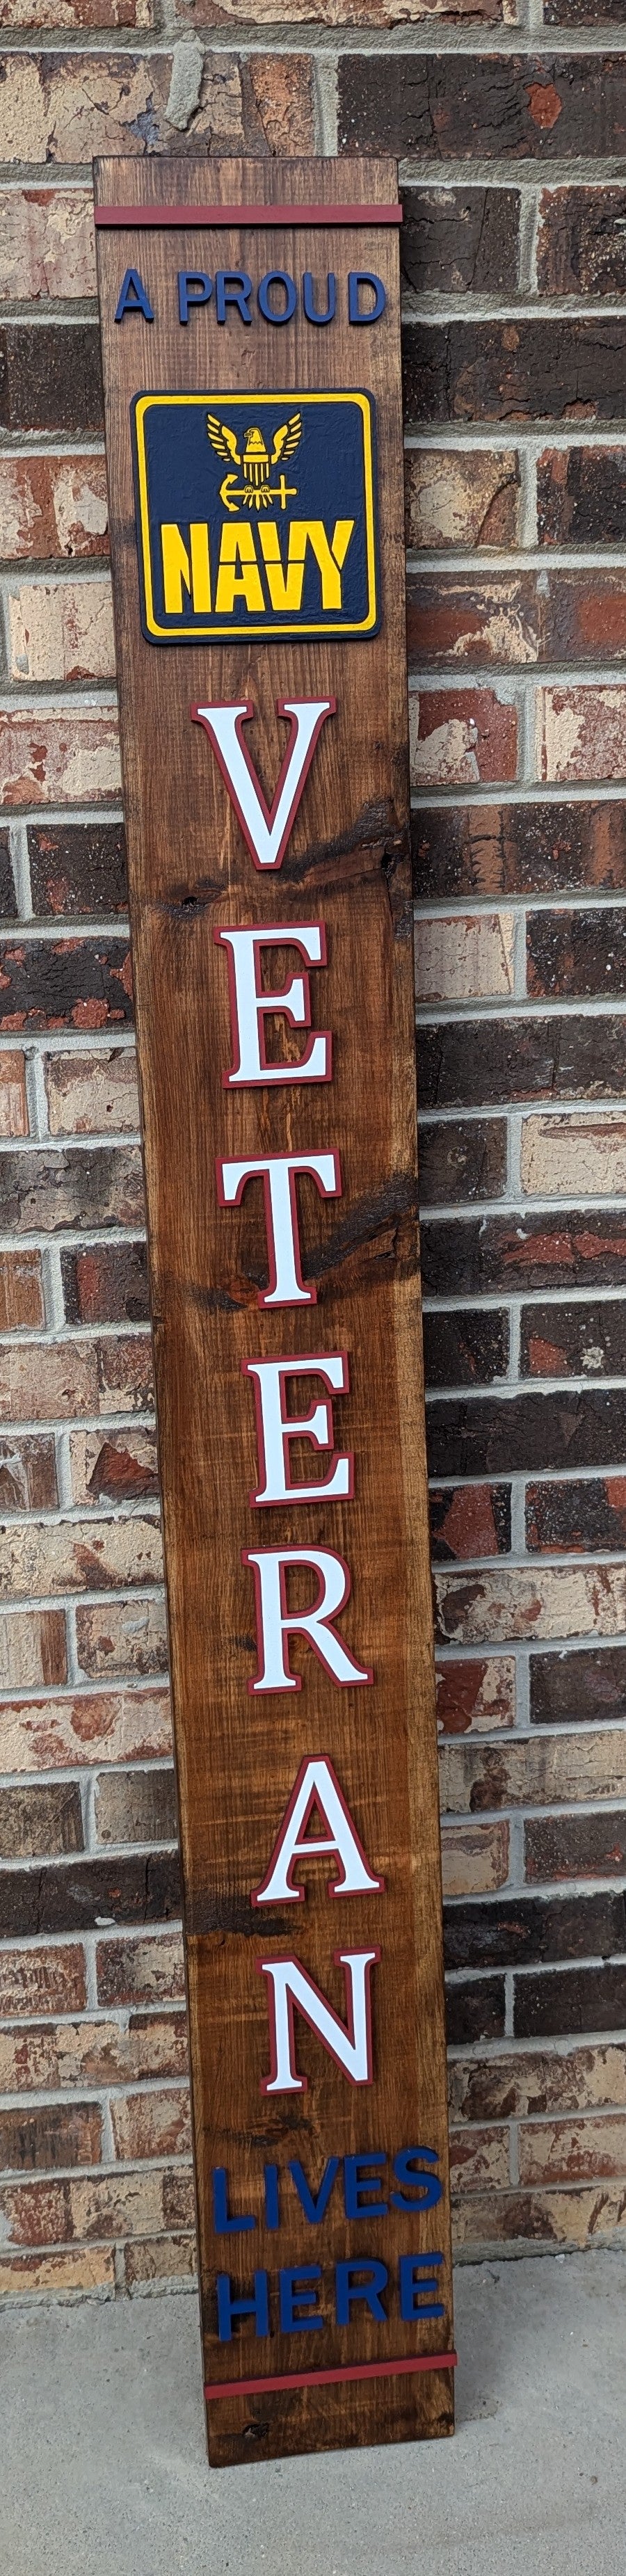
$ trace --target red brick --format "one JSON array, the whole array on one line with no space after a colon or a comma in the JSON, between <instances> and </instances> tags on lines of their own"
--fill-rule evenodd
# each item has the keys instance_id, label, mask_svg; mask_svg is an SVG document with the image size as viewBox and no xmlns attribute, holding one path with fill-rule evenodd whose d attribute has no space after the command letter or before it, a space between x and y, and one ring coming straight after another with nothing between
<instances>
[{"instance_id":1,"label":"red brick","mask_svg":"<svg viewBox=\"0 0 626 2576\"><path fill-rule=\"evenodd\" d=\"M507 2128L450 2130L450 2177L451 2189L462 2194L488 2187L491 2191L506 2190L510 2180L509 2134Z\"/></svg>"},{"instance_id":2,"label":"red brick","mask_svg":"<svg viewBox=\"0 0 626 2576\"><path fill-rule=\"evenodd\" d=\"M83 804L118 799L121 789L117 716L104 710L97 712L74 703L65 714L53 712L44 707L30 712L12 709L10 714L0 712L0 795L8 809L64 801Z\"/></svg>"},{"instance_id":3,"label":"red brick","mask_svg":"<svg viewBox=\"0 0 626 2576\"><path fill-rule=\"evenodd\" d=\"M0 943L0 1027L7 1032L72 1029L82 1034L131 1024L133 1016L132 970L128 936L65 936L54 941L11 936Z\"/></svg>"},{"instance_id":4,"label":"red brick","mask_svg":"<svg viewBox=\"0 0 626 2576\"><path fill-rule=\"evenodd\" d=\"M162 2091L156 2090L115 2096L110 2104L116 2155L124 2162L191 2155L191 2121L188 2086Z\"/></svg>"},{"instance_id":5,"label":"red brick","mask_svg":"<svg viewBox=\"0 0 626 2576\"><path fill-rule=\"evenodd\" d=\"M483 1661L454 1661L439 1667L437 1673L437 1721L445 1735L491 1732L499 1728L511 1728L515 1722L515 1702L516 1680L514 1658L492 1656Z\"/></svg>"},{"instance_id":6,"label":"red brick","mask_svg":"<svg viewBox=\"0 0 626 2576\"><path fill-rule=\"evenodd\" d=\"M153 0L54 0L54 28L147 27L154 23ZM1 0L0 24L8 28L40 29L47 32L52 22L51 0Z\"/></svg>"},{"instance_id":7,"label":"red brick","mask_svg":"<svg viewBox=\"0 0 626 2576\"><path fill-rule=\"evenodd\" d=\"M40 1252L0 1252L0 1332L40 1327L45 1321L41 1261Z\"/></svg>"},{"instance_id":8,"label":"red brick","mask_svg":"<svg viewBox=\"0 0 626 2576\"><path fill-rule=\"evenodd\" d=\"M514 779L517 772L517 716L515 706L499 695L497 689L455 689L412 695L409 700L411 775L413 786L474 784L481 780Z\"/></svg>"},{"instance_id":9,"label":"red brick","mask_svg":"<svg viewBox=\"0 0 626 2576\"><path fill-rule=\"evenodd\" d=\"M135 1501L159 1494L156 1442L156 1433L138 1428L115 1433L79 1432L70 1434L70 1460L73 1496L77 1503Z\"/></svg>"},{"instance_id":10,"label":"red brick","mask_svg":"<svg viewBox=\"0 0 626 2576\"><path fill-rule=\"evenodd\" d=\"M49 917L69 916L99 920L128 912L124 825L100 821L87 824L39 825L26 827L34 914Z\"/></svg>"},{"instance_id":11,"label":"red brick","mask_svg":"<svg viewBox=\"0 0 626 2576\"><path fill-rule=\"evenodd\" d=\"M90 454L15 457L5 453L0 459L0 555L7 561L54 558L100 557L108 554L108 510L104 459Z\"/></svg>"},{"instance_id":12,"label":"red brick","mask_svg":"<svg viewBox=\"0 0 626 2576\"><path fill-rule=\"evenodd\" d=\"M619 1635L626 1625L626 1567L602 1565L593 1569L572 1564L564 1567L537 1565L529 1569L485 1571L478 1575L439 1572L435 1578L436 1619L440 1638L452 1643L495 1643L501 1640L574 1636L578 1634Z\"/></svg>"},{"instance_id":13,"label":"red brick","mask_svg":"<svg viewBox=\"0 0 626 2576\"><path fill-rule=\"evenodd\" d=\"M0 1947L0 2012L7 2018L33 2017L43 2014L53 2016L84 2011L87 2002L85 1957L81 1943L13 1947Z\"/></svg>"},{"instance_id":14,"label":"red brick","mask_svg":"<svg viewBox=\"0 0 626 2576\"><path fill-rule=\"evenodd\" d=\"M49 1144L29 1153L10 1152L0 1158L0 1209L4 1226L23 1234L58 1231L66 1228L90 1230L94 1224L132 1226L141 1224L144 1212L143 1173L140 1147L125 1143L117 1146L93 1147L90 1153L70 1146L56 1150Z\"/></svg>"},{"instance_id":15,"label":"red brick","mask_svg":"<svg viewBox=\"0 0 626 2576\"><path fill-rule=\"evenodd\" d=\"M430 1493L430 1519L433 1562L470 1561L509 1552L511 1543L510 1489L506 1486L483 1485L464 1485L454 1488L433 1486Z\"/></svg>"},{"instance_id":16,"label":"red brick","mask_svg":"<svg viewBox=\"0 0 626 2576\"><path fill-rule=\"evenodd\" d=\"M19 1522L7 1528L0 1571L0 1598L32 1601L52 1595L143 1586L163 1581L163 1560L159 1519L133 1515L122 1518L92 1519L84 1524L61 1520L41 1523Z\"/></svg>"},{"instance_id":17,"label":"red brick","mask_svg":"<svg viewBox=\"0 0 626 2576\"><path fill-rule=\"evenodd\" d=\"M3 1758L6 1769L15 1774L78 1765L82 1768L109 1761L116 1764L169 1757L172 1743L169 1693L166 1689L70 1694L57 1698L6 1701L2 1707Z\"/></svg>"},{"instance_id":18,"label":"red brick","mask_svg":"<svg viewBox=\"0 0 626 2576\"><path fill-rule=\"evenodd\" d=\"M626 203L625 189L603 185L599 209L597 189L575 186L545 190L541 195L537 247L537 274L539 289L547 294L576 296L580 300L586 293L595 300L607 294L610 298L623 294L626 283L626 250L624 244L624 223Z\"/></svg>"},{"instance_id":19,"label":"red brick","mask_svg":"<svg viewBox=\"0 0 626 2576\"><path fill-rule=\"evenodd\" d=\"M538 461L537 475L539 544L565 546L620 543L623 539L626 492L626 448L617 446L603 448L595 446L544 450Z\"/></svg>"},{"instance_id":20,"label":"red brick","mask_svg":"<svg viewBox=\"0 0 626 2576\"><path fill-rule=\"evenodd\" d=\"M523 2119L554 2111L577 2113L616 2105L626 2109L626 2047L624 2043L607 2041L558 2051L510 2051L482 2064L470 2058L456 2060L449 2066L449 2099L451 2120L474 2120Z\"/></svg>"},{"instance_id":21,"label":"red brick","mask_svg":"<svg viewBox=\"0 0 626 2576\"><path fill-rule=\"evenodd\" d=\"M149 1310L146 1249L142 1243L121 1242L117 1245L99 1246L63 1253L61 1259L66 1318L71 1324L148 1320Z\"/></svg>"}]
</instances>

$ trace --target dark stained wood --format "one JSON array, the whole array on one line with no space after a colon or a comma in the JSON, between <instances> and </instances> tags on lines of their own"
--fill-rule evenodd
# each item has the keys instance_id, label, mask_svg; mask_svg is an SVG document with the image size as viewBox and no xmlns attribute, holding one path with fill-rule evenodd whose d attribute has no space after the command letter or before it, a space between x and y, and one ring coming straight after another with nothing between
<instances>
[{"instance_id":1,"label":"dark stained wood","mask_svg":"<svg viewBox=\"0 0 626 2576\"><path fill-rule=\"evenodd\" d=\"M452 2351L439 1836L415 1184L416 1122L405 650L398 234L391 224L353 236L338 225L321 233L264 231L258 258L251 234L98 230L115 603L184 1897L205 2374L208 2383ZM128 404L140 389L270 390L366 387L377 404L382 626L374 640L154 647L141 637ZM333 1083L226 1092L221 1073L232 1062L228 980L216 924L325 921L329 965L310 974L314 1025L333 1031ZM452 2371L447 2368L209 2402L209 2456L215 2464L452 2430ZM355 1454L354 1500L254 1512L247 1498L257 1479L254 1401L243 1358L347 1348L352 1391L335 1402L335 1439ZM352 1568L352 1595L339 1625L354 1654L374 1668L374 1686L337 1689L302 1639L290 1649L301 1692L251 1698L247 1683L256 1670L254 1588L241 1548L308 1543L338 1548ZM191 203L392 203L398 192L393 162L212 162L173 161L96 164L97 204ZM324 725L280 872L254 869L209 742L189 704L252 699L258 712L247 739L270 800L285 742L277 698L336 695L338 713ZM346 273L359 264L387 283L387 311L376 327L311 329L298 312L290 328L215 326L210 305L179 328L174 278L184 258L193 266ZM263 2096L269 2066L266 1992L254 1958L293 1951L345 2020L345 1981L335 1951L380 1946L372 1976L374 2082L352 2086L297 2014L297 2062L309 2079L304 2095ZM261 1915L249 1897L264 1875L303 1755L330 1755L371 1864L387 1891L329 1903L324 1862L306 1872L306 1902ZM260 1189L249 1187L237 1212L217 1206L215 1155L338 1149L344 1197L325 1202L305 1179L299 1198L304 1277L317 1283L316 1307L260 1311L256 1296L268 1273ZM263 2225L262 2164L299 2158L315 2191L328 2157L398 2150L415 2142L439 2152L445 2194L436 2208L346 2220L338 2181L322 2225L309 2224L287 2177L279 2232ZM335 2262L373 2256L389 2265L388 2326L359 2305L348 2328L279 2333L275 2287L279 2265L320 2263L329 2318ZM263 2342L247 2319L226 2345L216 2338L215 2272L229 2270L244 2297L256 2265L271 2275L272 2334ZM397 2256L441 2249L441 2316L401 2322ZM209 2173L227 2166L231 2208L256 2214L255 2234L214 2236ZM156 319L112 322L125 266L140 269Z\"/></svg>"}]
</instances>

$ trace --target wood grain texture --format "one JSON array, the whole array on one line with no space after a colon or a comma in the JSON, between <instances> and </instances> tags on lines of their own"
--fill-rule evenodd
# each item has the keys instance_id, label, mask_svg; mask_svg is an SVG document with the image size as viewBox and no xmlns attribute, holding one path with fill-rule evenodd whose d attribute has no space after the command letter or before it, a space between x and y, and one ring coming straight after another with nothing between
<instances>
[{"instance_id":1,"label":"wood grain texture","mask_svg":"<svg viewBox=\"0 0 626 2576\"><path fill-rule=\"evenodd\" d=\"M365 234L264 232L258 258L249 234L196 235L98 231L113 566L185 1915L205 2379L213 2382L452 2349L439 1839L418 1268L413 972L406 705L398 240L391 226ZM372 641L153 647L141 635L128 402L137 391L169 388L216 392L365 387L377 403L382 629ZM326 923L328 967L310 972L314 1025L333 1031L333 1083L227 1092L221 1078L232 1057L228 977L216 925L313 921ZM209 2454L215 2463L452 2430L452 2373L448 2370L228 2399L208 2406ZM335 1439L355 1454L355 1498L255 1512L247 1500L257 1481L255 1410L244 1358L347 1349L351 1393L336 1400ZM256 1663L254 1588L241 1548L308 1544L336 1547L351 1565L353 1593L339 1625L354 1654L374 1668L374 1686L338 1690L302 1639L290 1650L302 1691L250 1698ZM324 725L280 872L255 871L204 729L189 719L190 703L251 698L258 711L247 740L270 801L285 740L275 701L335 694L338 713ZM210 163L171 161L96 164L97 203L274 202L394 201L393 162ZM334 1952L378 1945L382 1956L372 1975L374 2083L351 2086L298 2014L297 2053L308 2091L269 2099L259 2090L269 2068L265 1983L253 1960L292 1950L345 2019L345 1981ZM217 330L209 306L179 328L174 277L182 264L345 275L353 264L375 269L387 286L387 310L375 329L310 328L298 313L287 329L242 328L236 312ZM303 1755L330 1755L383 1893L329 1903L324 1862L307 1870L305 1902L260 1914L249 1901L266 1868ZM323 1202L310 1179L298 1184L304 1280L316 1282L317 1306L271 1313L257 1305L268 1272L261 1188L249 1186L237 1211L217 1205L215 1156L330 1149L341 1152L343 1198ZM346 2219L337 2182L323 2224L311 2227L286 2176L280 2231L263 2226L262 2164L299 2158L315 2191L328 2157L398 2150L414 2142L439 2151L445 2194L436 2209ZM387 2328L360 2303L346 2329L331 2322L335 2262L373 2256L390 2266ZM215 2272L229 2269L242 2297L257 2266L271 2275L272 2335L259 2341L247 2319L226 2345L216 2338ZM279 2333L274 2291L278 2265L321 2264L324 2331ZM397 2256L440 2249L442 2316L401 2323ZM209 2172L226 2165L232 2207L256 2214L254 2234L214 2236ZM113 325L121 276L130 263L140 269L156 316Z\"/></svg>"}]
</instances>

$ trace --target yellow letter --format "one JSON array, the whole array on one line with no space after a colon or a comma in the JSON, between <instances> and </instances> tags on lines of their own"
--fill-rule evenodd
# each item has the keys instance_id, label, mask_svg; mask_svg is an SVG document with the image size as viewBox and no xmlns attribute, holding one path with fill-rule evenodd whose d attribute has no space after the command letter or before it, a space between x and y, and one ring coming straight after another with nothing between
<instances>
[{"instance_id":1,"label":"yellow letter","mask_svg":"<svg viewBox=\"0 0 626 2576\"><path fill-rule=\"evenodd\" d=\"M354 526L354 521L340 520L336 521L331 546L321 519L298 523L292 522L291 536L294 540L294 553L296 536L304 539L304 549L309 541L319 567L321 578L321 602L323 610L341 610L342 604L341 572Z\"/></svg>"},{"instance_id":2,"label":"yellow letter","mask_svg":"<svg viewBox=\"0 0 626 2576\"><path fill-rule=\"evenodd\" d=\"M283 568L277 528L272 522L261 524L259 532L271 605L276 612L296 613L301 609L306 545L306 524L294 522L290 524L286 575Z\"/></svg>"},{"instance_id":3,"label":"yellow letter","mask_svg":"<svg viewBox=\"0 0 626 2576\"><path fill-rule=\"evenodd\" d=\"M222 529L216 593L216 615L232 615L236 598L243 597L249 612L264 614L265 604L255 550L253 530L249 522L230 522L225 523ZM237 572L238 562L242 570Z\"/></svg>"},{"instance_id":4,"label":"yellow letter","mask_svg":"<svg viewBox=\"0 0 626 2576\"><path fill-rule=\"evenodd\" d=\"M210 612L211 606L208 526L204 523L191 523L190 528L190 557L183 542L179 527L173 523L164 523L161 528L165 613L180 616L183 611L183 584L187 593L191 593L194 613Z\"/></svg>"}]
</instances>

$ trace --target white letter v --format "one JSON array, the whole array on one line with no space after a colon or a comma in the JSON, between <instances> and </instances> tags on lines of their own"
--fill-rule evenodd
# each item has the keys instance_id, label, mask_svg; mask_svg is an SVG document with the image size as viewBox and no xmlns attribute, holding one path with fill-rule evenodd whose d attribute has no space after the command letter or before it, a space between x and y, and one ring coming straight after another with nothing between
<instances>
[{"instance_id":1,"label":"white letter v","mask_svg":"<svg viewBox=\"0 0 626 2576\"><path fill-rule=\"evenodd\" d=\"M210 706L192 705L191 717L203 725L211 739L229 794L255 865L261 868L280 867L303 792L304 785L321 729L328 715L337 711L334 697L318 701L277 701L277 714L290 720L291 731L271 808L267 806L242 733L242 726L254 716L253 702Z\"/></svg>"}]
</instances>

